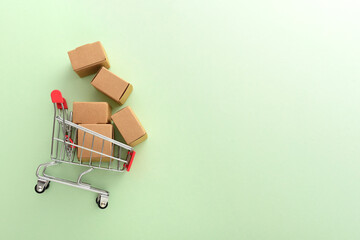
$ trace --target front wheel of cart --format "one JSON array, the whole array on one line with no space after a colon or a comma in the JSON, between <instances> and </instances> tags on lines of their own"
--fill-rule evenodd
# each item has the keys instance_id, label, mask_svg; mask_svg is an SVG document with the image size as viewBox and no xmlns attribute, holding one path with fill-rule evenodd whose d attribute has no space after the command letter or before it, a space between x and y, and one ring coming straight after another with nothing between
<instances>
[{"instance_id":1,"label":"front wheel of cart","mask_svg":"<svg viewBox=\"0 0 360 240\"><path fill-rule=\"evenodd\" d=\"M98 207L101 209L103 209L107 208L108 204L109 203L104 204L98 203Z\"/></svg>"},{"instance_id":2,"label":"front wheel of cart","mask_svg":"<svg viewBox=\"0 0 360 240\"><path fill-rule=\"evenodd\" d=\"M98 195L97 199L96 197L96 202L98 206L100 209L104 209L107 208L108 204L108 196L100 195Z\"/></svg>"},{"instance_id":3,"label":"front wheel of cart","mask_svg":"<svg viewBox=\"0 0 360 240\"><path fill-rule=\"evenodd\" d=\"M37 183L35 186L35 189L36 193L40 194L44 192L44 191L47 189L43 187L38 185Z\"/></svg>"},{"instance_id":4,"label":"front wheel of cart","mask_svg":"<svg viewBox=\"0 0 360 240\"><path fill-rule=\"evenodd\" d=\"M37 184L35 186L35 191L40 194L44 192L45 190L49 188L50 182L51 181L46 181L38 180Z\"/></svg>"}]
</instances>

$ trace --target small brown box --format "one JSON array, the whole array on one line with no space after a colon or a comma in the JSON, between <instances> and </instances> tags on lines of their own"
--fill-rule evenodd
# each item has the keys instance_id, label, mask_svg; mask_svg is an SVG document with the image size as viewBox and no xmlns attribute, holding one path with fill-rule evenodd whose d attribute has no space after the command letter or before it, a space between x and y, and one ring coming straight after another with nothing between
<instances>
[{"instance_id":1,"label":"small brown box","mask_svg":"<svg viewBox=\"0 0 360 240\"><path fill-rule=\"evenodd\" d=\"M147 134L136 116L130 107L129 106L122 109L113 115L111 117L114 123L123 137L126 143L131 146L134 146L142 142L147 139Z\"/></svg>"},{"instance_id":2,"label":"small brown box","mask_svg":"<svg viewBox=\"0 0 360 240\"><path fill-rule=\"evenodd\" d=\"M132 91L133 88L131 84L114 74L105 68L103 66L96 75L92 81L91 84L98 90L114 100L120 104L124 104L127 99Z\"/></svg>"},{"instance_id":3,"label":"small brown box","mask_svg":"<svg viewBox=\"0 0 360 240\"><path fill-rule=\"evenodd\" d=\"M98 41L93 43L84 45L77 48L68 52L69 57L74 71L81 77L84 77L95 73L102 67L110 68L110 66L108 58L104 49L100 41Z\"/></svg>"},{"instance_id":4,"label":"small brown box","mask_svg":"<svg viewBox=\"0 0 360 240\"><path fill-rule=\"evenodd\" d=\"M73 122L77 124L103 124L110 123L111 119L111 112L112 110L110 105L106 102L74 102L73 105Z\"/></svg>"},{"instance_id":5,"label":"small brown box","mask_svg":"<svg viewBox=\"0 0 360 240\"><path fill-rule=\"evenodd\" d=\"M94 141L92 145L93 135L89 134L85 134L84 138L84 131L78 129L78 145L90 149L92 149L98 152L102 152L104 154L111 156L111 142L105 141L98 137L94 137ZM98 133L105 136L109 138L113 138L114 133L112 124L79 124L81 126ZM79 160L84 161L89 161L91 153L91 161L99 161L101 155L81 148L78 148L77 152L77 156ZM109 161L110 157L102 157L101 160L107 162ZM103 147L103 142L105 143Z\"/></svg>"}]
</instances>

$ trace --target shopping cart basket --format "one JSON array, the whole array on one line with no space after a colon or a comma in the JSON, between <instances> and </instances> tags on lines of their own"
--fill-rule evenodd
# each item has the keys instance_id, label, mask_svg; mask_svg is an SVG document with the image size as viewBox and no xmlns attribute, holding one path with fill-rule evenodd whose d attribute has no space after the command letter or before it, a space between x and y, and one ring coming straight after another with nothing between
<instances>
[{"instance_id":1,"label":"shopping cart basket","mask_svg":"<svg viewBox=\"0 0 360 240\"><path fill-rule=\"evenodd\" d=\"M72 122L72 112L68 110L67 103L58 89L51 92L51 97L54 107L54 113L52 137L51 148L51 162L44 163L39 165L36 171L36 175L38 180L34 190L38 193L43 193L49 186L50 182L55 182L83 189L97 193L96 202L100 208L105 209L108 205L109 192L93 187L90 184L82 182L82 177L93 170L98 169L117 172L129 171L131 167L135 154L133 148L127 145L80 126ZM65 163L87 167L87 169L79 175L76 182L52 176L45 173L47 167L60 164ZM94 149L94 140L103 144L101 149ZM110 154L104 150L104 144L108 145L111 144ZM85 144L85 136L91 140L91 147ZM82 156L84 151L91 154L85 160ZM83 135L77 140L80 131ZM75 156L77 150L79 158ZM92 156L96 154L96 159Z\"/></svg>"}]
</instances>

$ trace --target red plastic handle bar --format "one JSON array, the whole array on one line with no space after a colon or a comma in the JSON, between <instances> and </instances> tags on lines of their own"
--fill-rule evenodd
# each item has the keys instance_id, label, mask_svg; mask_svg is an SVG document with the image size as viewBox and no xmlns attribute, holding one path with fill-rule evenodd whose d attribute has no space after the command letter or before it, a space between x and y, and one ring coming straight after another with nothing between
<instances>
[{"instance_id":1,"label":"red plastic handle bar","mask_svg":"<svg viewBox=\"0 0 360 240\"><path fill-rule=\"evenodd\" d=\"M61 92L58 90L53 90L51 93L51 98L53 103L63 103L63 98Z\"/></svg>"},{"instance_id":2,"label":"red plastic handle bar","mask_svg":"<svg viewBox=\"0 0 360 240\"><path fill-rule=\"evenodd\" d=\"M62 109L62 105L63 103L64 109L68 109L66 101L62 96L61 92L58 90L53 90L51 93L51 98L52 102L57 104L57 108L60 109Z\"/></svg>"},{"instance_id":3,"label":"red plastic handle bar","mask_svg":"<svg viewBox=\"0 0 360 240\"><path fill-rule=\"evenodd\" d=\"M63 97L63 103L64 109L68 109L67 103L65 99ZM57 107L58 109L62 109L62 107L61 103L57 103Z\"/></svg>"},{"instance_id":4,"label":"red plastic handle bar","mask_svg":"<svg viewBox=\"0 0 360 240\"><path fill-rule=\"evenodd\" d=\"M127 164L125 164L126 169L129 173L132 164L133 162L133 160L135 156L136 152L134 151L127 153L130 154L131 157L129 163Z\"/></svg>"}]
</instances>

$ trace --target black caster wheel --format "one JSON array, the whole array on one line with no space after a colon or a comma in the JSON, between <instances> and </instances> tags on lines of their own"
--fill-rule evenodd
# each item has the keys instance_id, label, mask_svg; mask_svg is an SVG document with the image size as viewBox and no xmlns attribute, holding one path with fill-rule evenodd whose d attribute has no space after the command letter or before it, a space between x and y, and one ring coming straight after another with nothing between
<instances>
[{"instance_id":1,"label":"black caster wheel","mask_svg":"<svg viewBox=\"0 0 360 240\"><path fill-rule=\"evenodd\" d=\"M50 182L48 182L48 184L45 189L45 190L49 188L50 184Z\"/></svg>"},{"instance_id":2,"label":"black caster wheel","mask_svg":"<svg viewBox=\"0 0 360 240\"><path fill-rule=\"evenodd\" d=\"M47 188L43 188L37 185L35 185L35 189L36 193L40 194L44 192L46 189Z\"/></svg>"},{"instance_id":3,"label":"black caster wheel","mask_svg":"<svg viewBox=\"0 0 360 240\"><path fill-rule=\"evenodd\" d=\"M105 205L106 206L101 206L99 202L97 202L98 206L100 209L104 209L107 208L108 204L107 202Z\"/></svg>"},{"instance_id":4,"label":"black caster wheel","mask_svg":"<svg viewBox=\"0 0 360 240\"><path fill-rule=\"evenodd\" d=\"M108 202L106 202L106 204L102 206L100 203L100 199L98 196L96 199L96 202L98 206L100 209L104 209L107 208L108 204Z\"/></svg>"}]
</instances>

